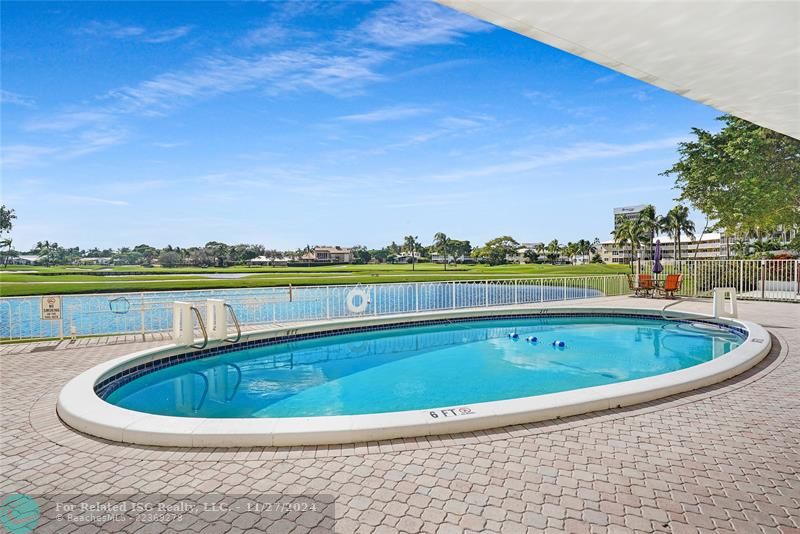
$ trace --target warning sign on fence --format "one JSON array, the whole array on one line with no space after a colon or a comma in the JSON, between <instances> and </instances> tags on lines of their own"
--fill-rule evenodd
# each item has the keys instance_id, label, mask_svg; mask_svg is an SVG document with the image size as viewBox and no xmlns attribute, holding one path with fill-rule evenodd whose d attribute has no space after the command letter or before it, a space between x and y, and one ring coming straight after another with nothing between
<instances>
[{"instance_id":1,"label":"warning sign on fence","mask_svg":"<svg viewBox=\"0 0 800 534\"><path fill-rule=\"evenodd\" d=\"M62 300L60 296L46 296L41 298L41 320L60 320L61 318Z\"/></svg>"}]
</instances>

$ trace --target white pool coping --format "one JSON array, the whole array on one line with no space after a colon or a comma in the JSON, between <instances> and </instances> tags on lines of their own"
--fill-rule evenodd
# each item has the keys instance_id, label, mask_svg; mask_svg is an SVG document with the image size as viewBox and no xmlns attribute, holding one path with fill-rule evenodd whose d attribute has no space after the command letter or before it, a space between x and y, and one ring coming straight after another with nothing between
<instances>
[{"instance_id":1,"label":"white pool coping","mask_svg":"<svg viewBox=\"0 0 800 534\"><path fill-rule=\"evenodd\" d=\"M201 418L162 416L124 409L103 400L94 393L94 384L131 366L190 351L185 346L169 345L125 355L93 367L68 382L59 393L57 414L70 427L90 435L114 441L141 445L191 447L240 447L338 444L467 432L542 421L642 403L715 384L742 373L762 360L771 348L771 336L762 326L748 321L729 319L713 319L717 322L743 328L748 332L746 340L734 350L710 361L677 371L640 379L543 395L465 405L376 414L286 418ZM243 341L263 339L287 335L383 324L410 323L434 319L513 315L587 313L659 316L658 309L585 307L559 308L544 310L528 308L464 310L328 321L277 329L260 330L243 334ZM676 311L671 317L710 320L706 315ZM220 344L209 343L209 349Z\"/></svg>"}]
</instances>

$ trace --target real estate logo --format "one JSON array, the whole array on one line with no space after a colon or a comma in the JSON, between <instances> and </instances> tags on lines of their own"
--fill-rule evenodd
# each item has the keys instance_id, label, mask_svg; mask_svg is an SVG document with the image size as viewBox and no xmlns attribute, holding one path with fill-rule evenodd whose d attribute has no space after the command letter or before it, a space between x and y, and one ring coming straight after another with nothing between
<instances>
[{"instance_id":1,"label":"real estate logo","mask_svg":"<svg viewBox=\"0 0 800 534\"><path fill-rule=\"evenodd\" d=\"M24 494L10 494L4 498L0 504L0 522L10 534L26 534L32 532L36 527L40 518L41 513L38 503L32 498Z\"/></svg>"}]
</instances>

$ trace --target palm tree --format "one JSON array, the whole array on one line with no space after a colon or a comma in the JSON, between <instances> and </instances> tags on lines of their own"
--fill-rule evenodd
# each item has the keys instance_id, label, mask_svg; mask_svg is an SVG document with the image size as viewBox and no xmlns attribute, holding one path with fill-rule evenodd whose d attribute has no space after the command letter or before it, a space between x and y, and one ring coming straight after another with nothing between
<instances>
[{"instance_id":1,"label":"palm tree","mask_svg":"<svg viewBox=\"0 0 800 534\"><path fill-rule=\"evenodd\" d=\"M586 256L591 254L592 249L592 245L587 239L581 239L575 244L576 248L576 253L581 256L581 257L585 262Z\"/></svg>"},{"instance_id":2,"label":"palm tree","mask_svg":"<svg viewBox=\"0 0 800 534\"><path fill-rule=\"evenodd\" d=\"M546 249L548 253L548 257L550 258L553 265L558 258L561 251L561 247L557 239L553 239L547 246Z\"/></svg>"},{"instance_id":3,"label":"palm tree","mask_svg":"<svg viewBox=\"0 0 800 534\"><path fill-rule=\"evenodd\" d=\"M447 270L448 256L448 248L450 239L442 232L435 233L433 247L442 253L444 257L444 269Z\"/></svg>"},{"instance_id":4,"label":"palm tree","mask_svg":"<svg viewBox=\"0 0 800 534\"><path fill-rule=\"evenodd\" d=\"M12 238L5 238L0 241L0 247L7 247L6 253L3 259L3 267L6 268L10 260L12 248Z\"/></svg>"},{"instance_id":5,"label":"palm tree","mask_svg":"<svg viewBox=\"0 0 800 534\"><path fill-rule=\"evenodd\" d=\"M750 250L750 244L746 239L738 238L732 247L734 250L736 257L743 258L749 254Z\"/></svg>"},{"instance_id":6,"label":"palm tree","mask_svg":"<svg viewBox=\"0 0 800 534\"><path fill-rule=\"evenodd\" d=\"M693 240L695 237L695 225L689 218L689 209L685 206L677 205L669 211L664 219L663 227L667 233L673 240L675 260L680 261L681 257L681 235L684 234Z\"/></svg>"},{"instance_id":7,"label":"palm tree","mask_svg":"<svg viewBox=\"0 0 800 534\"><path fill-rule=\"evenodd\" d=\"M578 248L579 248L577 244L572 242L568 242L566 246L563 249L565 254L570 260L573 264L575 257L579 254Z\"/></svg>"},{"instance_id":8,"label":"palm tree","mask_svg":"<svg viewBox=\"0 0 800 534\"><path fill-rule=\"evenodd\" d=\"M540 242L541 243L537 243L534 247L534 249L538 255L537 258L544 254L546 248L545 244Z\"/></svg>"},{"instance_id":9,"label":"palm tree","mask_svg":"<svg viewBox=\"0 0 800 534\"><path fill-rule=\"evenodd\" d=\"M36 254L43 256L46 264L50 264L50 250L51 246L48 240L42 241L38 241L33 249Z\"/></svg>"},{"instance_id":10,"label":"palm tree","mask_svg":"<svg viewBox=\"0 0 800 534\"><path fill-rule=\"evenodd\" d=\"M753 248L754 252L761 256L767 256L769 252L779 249L781 245L779 241L770 238L764 239L763 238L758 240L753 243Z\"/></svg>"},{"instance_id":11,"label":"palm tree","mask_svg":"<svg viewBox=\"0 0 800 534\"><path fill-rule=\"evenodd\" d=\"M624 252L625 247L630 247L631 251L630 262L631 271L633 274L633 261L634 251L641 249L642 233L635 220L627 219L621 219L617 225L614 231L611 232L613 238L616 246L621 247ZM637 262L641 271L641 257L637 253Z\"/></svg>"},{"instance_id":12,"label":"palm tree","mask_svg":"<svg viewBox=\"0 0 800 534\"><path fill-rule=\"evenodd\" d=\"M407 235L404 239L404 244L407 249L410 249L412 258L412 271L415 270L416 256L416 249L418 242L418 236Z\"/></svg>"},{"instance_id":13,"label":"palm tree","mask_svg":"<svg viewBox=\"0 0 800 534\"><path fill-rule=\"evenodd\" d=\"M648 251L644 258L649 260L653 258L653 244L655 236L662 230L663 226L662 218L656 215L655 207L652 205L647 205L638 215L636 223L640 229L643 236L647 238Z\"/></svg>"}]
</instances>

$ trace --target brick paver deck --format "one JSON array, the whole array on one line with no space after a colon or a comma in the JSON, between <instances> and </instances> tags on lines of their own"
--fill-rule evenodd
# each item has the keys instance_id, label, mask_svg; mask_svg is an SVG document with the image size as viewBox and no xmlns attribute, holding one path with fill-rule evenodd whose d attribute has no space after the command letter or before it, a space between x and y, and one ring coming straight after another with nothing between
<instances>
[{"instance_id":1,"label":"brick paver deck","mask_svg":"<svg viewBox=\"0 0 800 534\"><path fill-rule=\"evenodd\" d=\"M773 333L774 350L758 367L721 385L622 410L613 410L551 422L445 437L318 447L194 450L124 446L83 436L62 425L53 409L59 388L77 373L110 358L164 342L155 341L116 345L94 345L31 352L30 347L0 354L1 420L2 426L0 496L10 493L226 493L328 493L337 496L335 532L665 532L800 532L800 305L741 302L740 315L765 325ZM244 514L223 522L201 515L181 524L153 525L145 531L263 532L269 529L257 514ZM302 521L270 525L270 532L324 531L330 524L308 517ZM628 306L649 304L645 299L617 298L584 303ZM44 523L43 530L66 532L76 528ZM709 305L689 303L681 307L708 311Z\"/></svg>"}]
</instances>

